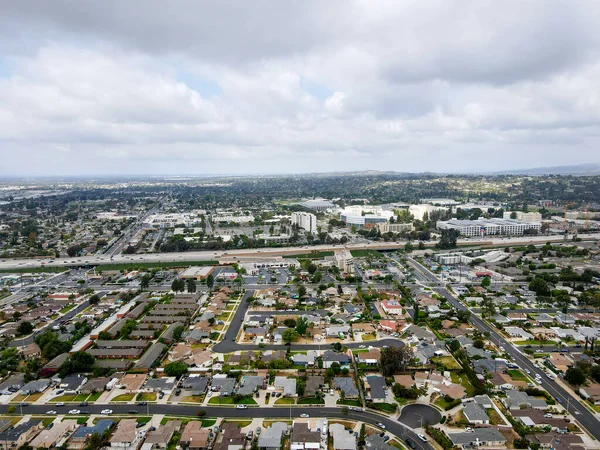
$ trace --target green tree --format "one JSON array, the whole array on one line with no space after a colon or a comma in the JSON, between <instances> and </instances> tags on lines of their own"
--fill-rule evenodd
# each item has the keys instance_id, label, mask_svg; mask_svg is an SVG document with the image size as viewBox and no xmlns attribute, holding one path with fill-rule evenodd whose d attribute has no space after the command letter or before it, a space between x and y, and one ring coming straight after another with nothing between
<instances>
[{"instance_id":1,"label":"green tree","mask_svg":"<svg viewBox=\"0 0 600 450\"><path fill-rule=\"evenodd\" d=\"M16 331L19 336L29 335L33 330L34 328L31 322L28 322L24 321L20 323L19 324Z\"/></svg>"},{"instance_id":2,"label":"green tree","mask_svg":"<svg viewBox=\"0 0 600 450\"><path fill-rule=\"evenodd\" d=\"M297 340L299 335L298 334L294 329L289 328L289 329L284 330L282 334L282 338L284 342L289 343L293 342Z\"/></svg>"},{"instance_id":3,"label":"green tree","mask_svg":"<svg viewBox=\"0 0 600 450\"><path fill-rule=\"evenodd\" d=\"M308 327L308 319L307 319L303 317L299 317L297 321L296 326L295 328L297 333L301 335L305 335Z\"/></svg>"},{"instance_id":4,"label":"green tree","mask_svg":"<svg viewBox=\"0 0 600 450\"><path fill-rule=\"evenodd\" d=\"M577 367L570 367L566 372L564 378L567 382L574 386L580 386L584 384L586 380L586 376L585 372L581 369Z\"/></svg>"},{"instance_id":5,"label":"green tree","mask_svg":"<svg viewBox=\"0 0 600 450\"><path fill-rule=\"evenodd\" d=\"M210 289L212 289L214 285L214 276L211 274L209 274L206 279L207 287Z\"/></svg>"},{"instance_id":6,"label":"green tree","mask_svg":"<svg viewBox=\"0 0 600 450\"><path fill-rule=\"evenodd\" d=\"M145 274L141 277L140 283L140 287L143 291L144 290L148 288L150 283L151 277L149 274Z\"/></svg>"},{"instance_id":7,"label":"green tree","mask_svg":"<svg viewBox=\"0 0 600 450\"><path fill-rule=\"evenodd\" d=\"M190 293L195 293L197 289L196 281L195 280L190 278L191 279L188 279L186 283L187 285L187 292Z\"/></svg>"},{"instance_id":8,"label":"green tree","mask_svg":"<svg viewBox=\"0 0 600 450\"><path fill-rule=\"evenodd\" d=\"M600 365L595 365L591 367L590 372L590 377L596 381L596 382L600 383Z\"/></svg>"},{"instance_id":9,"label":"green tree","mask_svg":"<svg viewBox=\"0 0 600 450\"><path fill-rule=\"evenodd\" d=\"M297 290L297 293L300 298L301 298L305 296L307 292L306 288L304 285L300 285Z\"/></svg>"},{"instance_id":10,"label":"green tree","mask_svg":"<svg viewBox=\"0 0 600 450\"><path fill-rule=\"evenodd\" d=\"M164 372L169 376L173 376L178 377L186 373L187 373L188 369L187 365L184 363L180 361L176 361L168 364L164 366Z\"/></svg>"},{"instance_id":11,"label":"green tree","mask_svg":"<svg viewBox=\"0 0 600 450\"><path fill-rule=\"evenodd\" d=\"M295 328L297 323L295 319L291 318L288 318L283 321L283 323L284 325L289 328Z\"/></svg>"},{"instance_id":12,"label":"green tree","mask_svg":"<svg viewBox=\"0 0 600 450\"><path fill-rule=\"evenodd\" d=\"M171 286L171 290L175 292L183 292L185 288L185 282L183 279L179 279L177 278L178 279L174 279Z\"/></svg>"},{"instance_id":13,"label":"green tree","mask_svg":"<svg viewBox=\"0 0 600 450\"><path fill-rule=\"evenodd\" d=\"M407 345L401 348L397 347L389 347L381 351L380 364L382 372L385 377L393 376L396 372L405 370L412 358L412 352Z\"/></svg>"},{"instance_id":14,"label":"green tree","mask_svg":"<svg viewBox=\"0 0 600 450\"><path fill-rule=\"evenodd\" d=\"M100 299L100 298L97 294L93 294L88 300L91 305L95 305L99 303Z\"/></svg>"},{"instance_id":15,"label":"green tree","mask_svg":"<svg viewBox=\"0 0 600 450\"><path fill-rule=\"evenodd\" d=\"M63 377L70 374L75 373L85 373L91 371L95 363L95 358L91 355L83 351L78 351L69 356L69 358L65 361L61 367L60 373Z\"/></svg>"},{"instance_id":16,"label":"green tree","mask_svg":"<svg viewBox=\"0 0 600 450\"><path fill-rule=\"evenodd\" d=\"M490 277L487 276L483 278L481 284L482 287L486 288L490 287L491 283L491 281Z\"/></svg>"},{"instance_id":17,"label":"green tree","mask_svg":"<svg viewBox=\"0 0 600 450\"><path fill-rule=\"evenodd\" d=\"M460 231L453 229L441 229L441 235L439 243L439 248L444 249L455 248L459 235L460 237Z\"/></svg>"},{"instance_id":18,"label":"green tree","mask_svg":"<svg viewBox=\"0 0 600 450\"><path fill-rule=\"evenodd\" d=\"M185 328L182 324L181 326L174 327L173 334L173 339L175 342L180 340L180 339Z\"/></svg>"},{"instance_id":19,"label":"green tree","mask_svg":"<svg viewBox=\"0 0 600 450\"><path fill-rule=\"evenodd\" d=\"M551 293L551 291L547 281L540 277L536 277L533 281L531 281L529 285L529 289L535 292L539 296L549 296Z\"/></svg>"}]
</instances>

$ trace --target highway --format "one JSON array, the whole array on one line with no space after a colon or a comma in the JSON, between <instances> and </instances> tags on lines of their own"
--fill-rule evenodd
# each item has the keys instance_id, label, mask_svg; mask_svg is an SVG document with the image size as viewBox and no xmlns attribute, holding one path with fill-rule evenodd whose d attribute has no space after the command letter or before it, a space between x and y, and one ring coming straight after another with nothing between
<instances>
[{"instance_id":1,"label":"highway","mask_svg":"<svg viewBox=\"0 0 600 450\"><path fill-rule=\"evenodd\" d=\"M397 242L372 242L368 244L324 245L233 250L219 251L204 251L161 253L151 253L128 255L120 254L108 255L87 255L83 257L68 257L54 258L50 264L50 259L30 258L4 259L0 261L0 270L17 269L25 269L45 266L52 267L70 267L87 265L91 266L105 264L123 264L145 262L180 262L184 264L191 261L205 261L220 260L235 261L236 259L274 257L309 253L313 251L360 250L394 250L403 249L406 242L401 241ZM459 244L476 246L487 245L496 245L500 246L513 245L542 244L546 242L563 242L562 237L540 236L531 236L533 237L497 238L459 240ZM600 235L578 235L583 239L599 240ZM426 246L434 246L437 242L426 242ZM108 253L114 253L110 249Z\"/></svg>"},{"instance_id":2,"label":"highway","mask_svg":"<svg viewBox=\"0 0 600 450\"><path fill-rule=\"evenodd\" d=\"M563 407L567 408L588 432L597 439L600 439L600 428L598 419L584 406L573 396L560 386L556 381L548 379L545 372L540 368L536 367L524 354L498 333L496 329L483 320L478 316L472 313L469 321L481 331L489 331L491 342L499 346L502 346L520 368L529 370L533 376L540 374L542 387L548 391ZM434 283L439 286L440 282L436 277L423 266L413 259L409 258L409 264L424 278L429 282ZM455 297L444 287L433 288L438 294L443 296L458 310L470 310L466 306Z\"/></svg>"},{"instance_id":3,"label":"highway","mask_svg":"<svg viewBox=\"0 0 600 450\"><path fill-rule=\"evenodd\" d=\"M307 414L312 418L335 418L356 420L374 425L381 423L385 425L385 430L403 439L410 437L415 443L419 449L434 449L427 443L421 442L412 430L397 421L382 415L366 411L362 412L349 410L346 415L341 408L317 407L304 406L291 408L281 407L263 407L259 408L251 406L247 409L236 409L232 407L179 405L171 404L154 404L150 403L146 406L106 404L95 404L84 407L76 407L81 410L85 410L87 414L100 414L101 410L108 408L112 410L115 415L127 415L131 409L137 410L140 415L162 414L180 416L196 416L200 409L206 411L206 417L238 418L295 419L300 418L300 414ZM60 407L51 404L46 405L30 405L23 408L23 414L34 414L45 415L47 411L54 410L62 414L66 414L70 408L68 405ZM0 405L0 413L5 414L9 405Z\"/></svg>"}]
</instances>

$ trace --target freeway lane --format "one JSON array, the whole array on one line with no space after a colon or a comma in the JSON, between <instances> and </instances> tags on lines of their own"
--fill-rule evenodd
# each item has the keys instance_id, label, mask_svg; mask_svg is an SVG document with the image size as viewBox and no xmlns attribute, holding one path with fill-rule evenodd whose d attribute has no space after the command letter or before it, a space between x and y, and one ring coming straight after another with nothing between
<instances>
[{"instance_id":1,"label":"freeway lane","mask_svg":"<svg viewBox=\"0 0 600 450\"><path fill-rule=\"evenodd\" d=\"M556 399L560 401L564 407L568 407L569 412L579 412L574 417L592 435L597 439L600 439L600 428L598 419L584 406L573 396L570 394L555 381L547 378L545 372L536 366L509 342L500 335L495 328L488 324L479 317L472 313L470 321L474 325L480 330L489 332L493 343L499 346L503 346L505 350L522 369L528 369L533 374L539 374L542 378L541 385ZM434 289L438 294L443 296L458 310L470 310L466 306L455 297L445 288L437 288ZM411 258L409 261L413 267L425 276L428 280L439 284L434 275L430 273L427 269Z\"/></svg>"},{"instance_id":2,"label":"freeway lane","mask_svg":"<svg viewBox=\"0 0 600 450\"><path fill-rule=\"evenodd\" d=\"M368 244L325 245L253 249L242 249L222 251L201 251L170 253L150 253L130 255L116 254L112 258L108 255L88 255L77 258L55 258L53 263L49 263L47 259L38 260L34 258L4 259L0 262L0 269L25 269L44 266L55 267L109 264L123 264L145 262L179 262L183 264L187 261L203 261L219 259L223 259L232 261L236 259L273 257L309 253L313 251L360 250L396 250L405 248L406 240L396 242L372 242ZM532 236L526 239L522 237L510 238L495 238L459 240L459 245L467 245L475 247L483 245L526 245L531 243L539 245L549 242L563 242L563 237L537 236ZM590 234L579 234L580 238L586 240L598 240L600 235ZM433 246L437 243L432 241L424 244L429 247Z\"/></svg>"},{"instance_id":3,"label":"freeway lane","mask_svg":"<svg viewBox=\"0 0 600 450\"><path fill-rule=\"evenodd\" d=\"M301 414L307 414L312 418L333 418L350 419L364 422L374 425L380 422L384 424L387 431L403 439L409 437L414 441L419 449L433 449L431 445L421 442L413 431L393 419L371 412L348 411L347 415L343 414L342 408L310 407L304 406L300 408L273 407L261 408L236 409L232 407L178 405L148 404L147 406L95 404L79 408L93 414L99 414L102 409L108 408L112 409L114 414L127 414L132 409L137 409L140 415L151 414L163 414L181 416L197 416L197 412L201 409L206 411L206 417L243 418L278 418L282 419L299 418ZM71 406L57 407L53 405L30 405L23 408L23 414L44 414L48 411L55 410L65 415ZM5 414L8 407L7 405L0 405L0 413Z\"/></svg>"}]
</instances>

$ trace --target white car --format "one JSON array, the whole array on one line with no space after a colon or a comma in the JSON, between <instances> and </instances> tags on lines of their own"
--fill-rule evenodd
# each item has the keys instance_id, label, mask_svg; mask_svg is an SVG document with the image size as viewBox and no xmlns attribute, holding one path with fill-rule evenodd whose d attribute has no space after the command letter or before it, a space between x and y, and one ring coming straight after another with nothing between
<instances>
[{"instance_id":1,"label":"white car","mask_svg":"<svg viewBox=\"0 0 600 450\"><path fill-rule=\"evenodd\" d=\"M52 411L47 411L46 414L51 415L56 415L57 413L57 411L51 410Z\"/></svg>"},{"instance_id":2,"label":"white car","mask_svg":"<svg viewBox=\"0 0 600 450\"><path fill-rule=\"evenodd\" d=\"M468 428L465 428L465 432L474 432L473 428L470 427L466 427Z\"/></svg>"},{"instance_id":3,"label":"white car","mask_svg":"<svg viewBox=\"0 0 600 450\"><path fill-rule=\"evenodd\" d=\"M359 345L359 349L364 349L367 347L364 345Z\"/></svg>"},{"instance_id":4,"label":"white car","mask_svg":"<svg viewBox=\"0 0 600 450\"><path fill-rule=\"evenodd\" d=\"M544 418L553 418L552 414L548 413L544 415Z\"/></svg>"},{"instance_id":5,"label":"white car","mask_svg":"<svg viewBox=\"0 0 600 450\"><path fill-rule=\"evenodd\" d=\"M309 415L307 414L301 414L300 417L303 418L309 418Z\"/></svg>"},{"instance_id":6,"label":"white car","mask_svg":"<svg viewBox=\"0 0 600 450\"><path fill-rule=\"evenodd\" d=\"M525 369L525 371L527 374L531 374L531 371L529 369Z\"/></svg>"},{"instance_id":7,"label":"white car","mask_svg":"<svg viewBox=\"0 0 600 450\"><path fill-rule=\"evenodd\" d=\"M235 405L235 408L238 409L246 409L248 408L247 405L239 404L241 405Z\"/></svg>"},{"instance_id":8,"label":"white car","mask_svg":"<svg viewBox=\"0 0 600 450\"><path fill-rule=\"evenodd\" d=\"M69 410L69 412L67 413L75 415L80 414L80 410L74 409L73 410Z\"/></svg>"},{"instance_id":9,"label":"white car","mask_svg":"<svg viewBox=\"0 0 600 450\"><path fill-rule=\"evenodd\" d=\"M101 411L101 414L104 415L109 415L113 413L113 410L109 409L105 409Z\"/></svg>"},{"instance_id":10,"label":"white car","mask_svg":"<svg viewBox=\"0 0 600 450\"><path fill-rule=\"evenodd\" d=\"M428 442L428 441L425 435L421 434L419 434L417 435L420 440L424 442Z\"/></svg>"},{"instance_id":11,"label":"white car","mask_svg":"<svg viewBox=\"0 0 600 450\"><path fill-rule=\"evenodd\" d=\"M380 422L376 424L377 426L383 429L386 429L385 425L382 423Z\"/></svg>"}]
</instances>

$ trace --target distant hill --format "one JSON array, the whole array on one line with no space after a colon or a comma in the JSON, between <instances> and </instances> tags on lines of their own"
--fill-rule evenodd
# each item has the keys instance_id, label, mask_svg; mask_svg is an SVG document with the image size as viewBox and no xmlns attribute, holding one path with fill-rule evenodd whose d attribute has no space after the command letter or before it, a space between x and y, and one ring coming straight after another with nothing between
<instances>
[{"instance_id":1,"label":"distant hill","mask_svg":"<svg viewBox=\"0 0 600 450\"><path fill-rule=\"evenodd\" d=\"M506 171L494 172L494 174L528 175L549 175L553 174L558 175L600 175L600 164L578 164L580 165L564 166L542 167L535 168L514 170Z\"/></svg>"}]
</instances>

